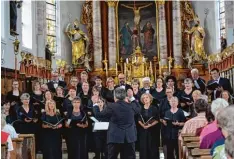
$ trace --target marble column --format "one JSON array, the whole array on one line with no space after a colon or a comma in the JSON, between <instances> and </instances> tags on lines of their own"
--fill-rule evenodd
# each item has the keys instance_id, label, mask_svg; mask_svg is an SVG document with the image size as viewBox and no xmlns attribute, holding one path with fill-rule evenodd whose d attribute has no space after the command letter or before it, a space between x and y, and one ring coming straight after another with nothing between
<instances>
[{"instance_id":1,"label":"marble column","mask_svg":"<svg viewBox=\"0 0 234 159\"><path fill-rule=\"evenodd\" d=\"M93 1L93 33L93 39L94 55L94 70L98 71L102 70L102 44L101 27L101 12L100 7L101 9L100 2L101 1Z\"/></svg>"},{"instance_id":2,"label":"marble column","mask_svg":"<svg viewBox=\"0 0 234 159\"><path fill-rule=\"evenodd\" d=\"M116 66L117 51L116 34L116 28L115 7L117 4L117 2L113 1L109 1L107 2L108 4L108 47L109 45L108 52L109 70L115 70Z\"/></svg>"},{"instance_id":3,"label":"marble column","mask_svg":"<svg viewBox=\"0 0 234 159\"><path fill-rule=\"evenodd\" d=\"M178 1L173 1L172 3L173 25L173 44L174 62L174 68L181 68L183 67L182 52L182 41L181 24L181 13L180 6L181 8L180 1L176 0Z\"/></svg>"},{"instance_id":4,"label":"marble column","mask_svg":"<svg viewBox=\"0 0 234 159\"><path fill-rule=\"evenodd\" d=\"M159 41L160 45L159 43L160 49L160 60L161 68L168 68L167 63L168 63L167 56L168 58L167 53L167 38L166 27L165 10L165 2L163 1L164 2L160 2L158 3L159 15Z\"/></svg>"}]
</instances>

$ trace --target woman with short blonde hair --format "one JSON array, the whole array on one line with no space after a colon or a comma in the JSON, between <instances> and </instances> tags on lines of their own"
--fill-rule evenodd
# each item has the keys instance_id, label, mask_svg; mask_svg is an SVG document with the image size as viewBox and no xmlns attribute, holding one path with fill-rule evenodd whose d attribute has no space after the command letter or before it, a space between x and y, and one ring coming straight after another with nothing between
<instances>
[{"instance_id":1,"label":"woman with short blonde hair","mask_svg":"<svg viewBox=\"0 0 234 159\"><path fill-rule=\"evenodd\" d=\"M152 105L152 101L153 99L152 95L148 93L144 93L141 97L141 101L143 104L144 105L138 118L138 122L140 126L139 129L139 135L140 155L140 159L159 159L159 153L160 137L159 139L160 134L160 130L158 126L159 120L159 114L158 110L156 106Z\"/></svg>"}]
</instances>

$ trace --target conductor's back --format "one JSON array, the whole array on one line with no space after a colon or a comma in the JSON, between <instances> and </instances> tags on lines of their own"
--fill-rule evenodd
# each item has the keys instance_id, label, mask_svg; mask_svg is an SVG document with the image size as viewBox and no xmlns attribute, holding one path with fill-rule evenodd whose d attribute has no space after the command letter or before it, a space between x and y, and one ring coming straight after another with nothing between
<instances>
[{"instance_id":1,"label":"conductor's back","mask_svg":"<svg viewBox=\"0 0 234 159\"><path fill-rule=\"evenodd\" d=\"M111 103L104 108L101 112L97 113L97 116L104 116L109 118L109 126L107 134L108 154L108 159L117 159L118 153L120 152L121 159L135 159L135 142L137 139L137 132L134 118L137 113L138 115L141 109L139 104L135 101L133 101L129 103L125 101L126 95L126 91L122 88L120 88L120 87L115 89L114 93L115 103Z\"/></svg>"}]
</instances>

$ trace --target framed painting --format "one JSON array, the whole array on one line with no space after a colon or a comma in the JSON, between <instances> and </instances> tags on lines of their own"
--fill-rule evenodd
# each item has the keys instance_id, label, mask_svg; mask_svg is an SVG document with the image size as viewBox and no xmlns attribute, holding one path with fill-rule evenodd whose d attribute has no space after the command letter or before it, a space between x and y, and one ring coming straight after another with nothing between
<instances>
[{"instance_id":1,"label":"framed painting","mask_svg":"<svg viewBox=\"0 0 234 159\"><path fill-rule=\"evenodd\" d=\"M157 11L156 13L157 8L155 1L120 1L116 7L117 15L117 39L118 43L117 46L118 54L117 61L121 58L125 59L131 56L134 52L138 45L141 49L142 53L148 58L153 58L153 56L157 56L157 37L158 39L157 32Z\"/></svg>"}]
</instances>

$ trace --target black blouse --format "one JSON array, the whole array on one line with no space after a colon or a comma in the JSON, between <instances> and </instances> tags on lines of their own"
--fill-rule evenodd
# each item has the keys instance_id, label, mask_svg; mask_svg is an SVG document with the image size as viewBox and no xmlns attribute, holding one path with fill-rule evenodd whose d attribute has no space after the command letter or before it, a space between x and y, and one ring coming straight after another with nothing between
<instances>
[{"instance_id":1,"label":"black blouse","mask_svg":"<svg viewBox=\"0 0 234 159\"><path fill-rule=\"evenodd\" d=\"M159 115L157 107L151 105L148 109L143 108L145 107L142 108L141 112L138 117L138 121L141 121L143 123L147 123L149 124L153 122L151 121L159 121Z\"/></svg>"},{"instance_id":2,"label":"black blouse","mask_svg":"<svg viewBox=\"0 0 234 159\"><path fill-rule=\"evenodd\" d=\"M178 135L179 129L183 129L182 128L181 126L176 126L171 123L172 122L177 122L175 121L181 122L185 122L186 119L182 110L179 108L177 112L173 113L172 114L171 110L166 111L164 119L167 121L167 126L165 126L165 138L170 139L178 139Z\"/></svg>"}]
</instances>

